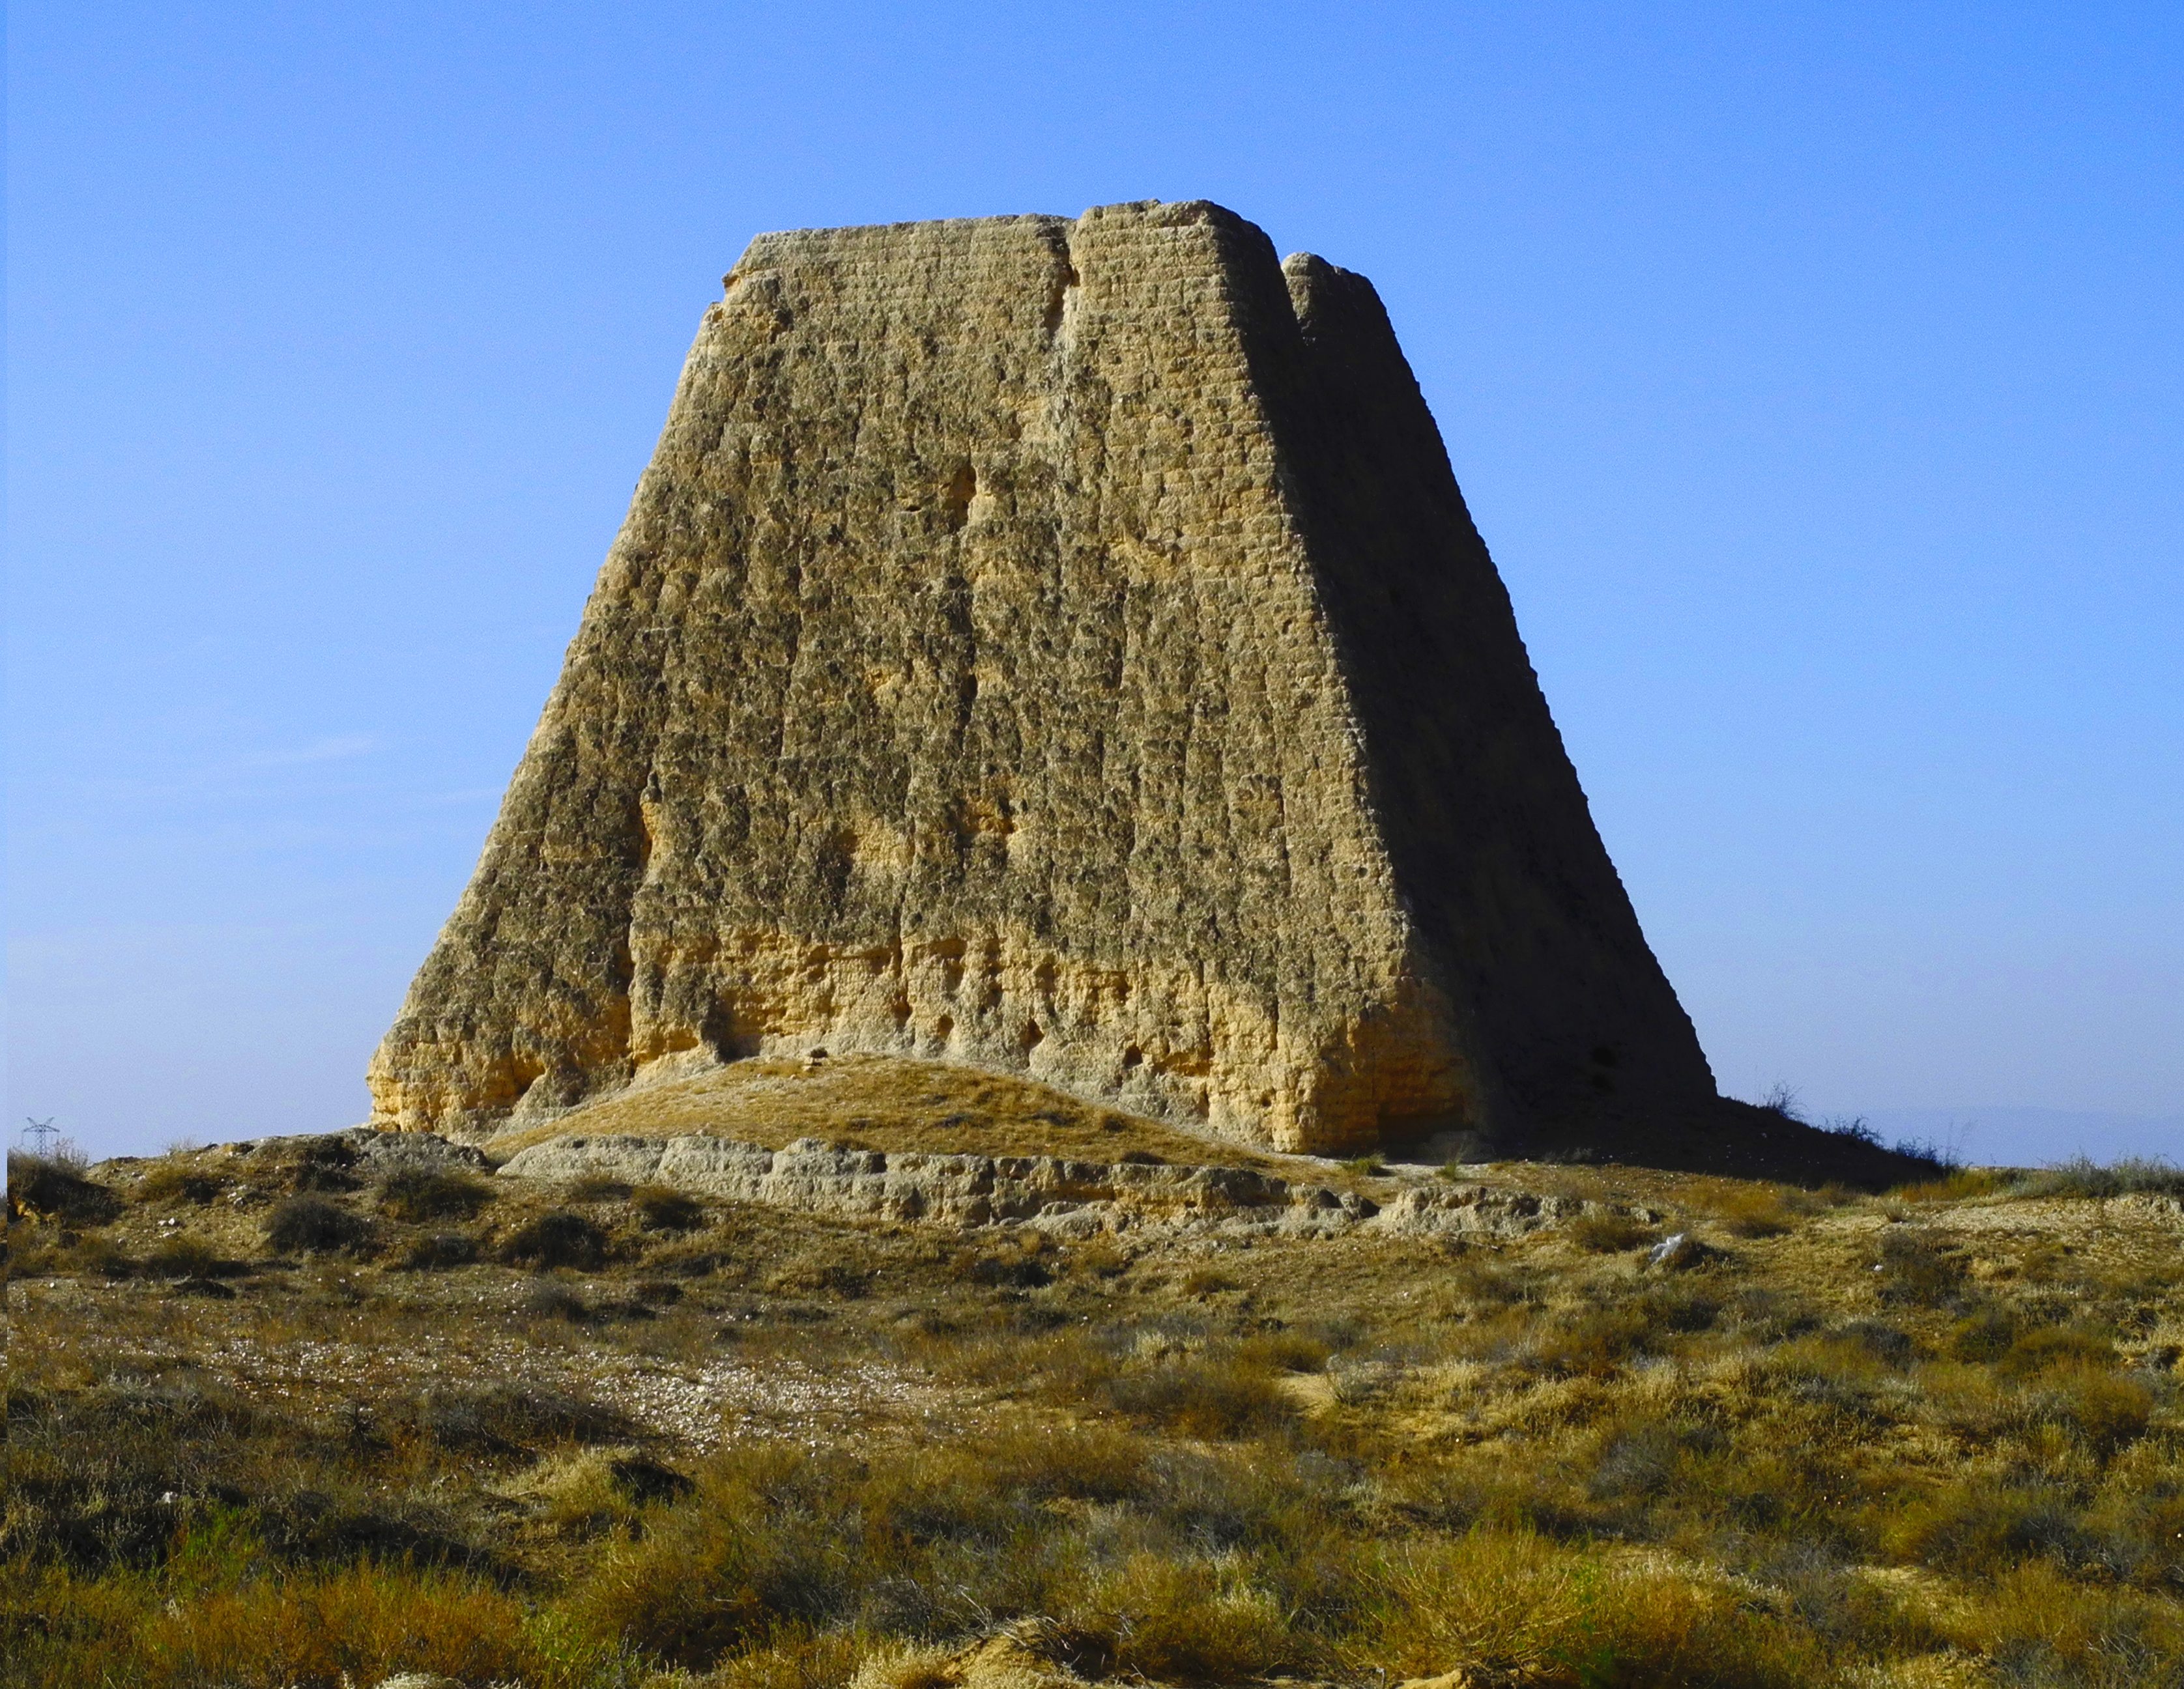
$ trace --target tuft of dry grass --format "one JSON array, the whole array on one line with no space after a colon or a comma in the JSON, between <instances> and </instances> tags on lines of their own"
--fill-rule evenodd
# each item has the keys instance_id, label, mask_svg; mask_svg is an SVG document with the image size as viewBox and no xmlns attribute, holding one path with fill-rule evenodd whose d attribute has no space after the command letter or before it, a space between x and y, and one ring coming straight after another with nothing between
<instances>
[{"instance_id":1,"label":"tuft of dry grass","mask_svg":"<svg viewBox=\"0 0 2184 1689\"><path fill-rule=\"evenodd\" d=\"M476 1682L519 1681L548 1689L601 1681L610 1655L593 1643L570 1648L540 1633L521 1601L488 1582L450 1574L358 1565L331 1572L235 1580L193 1589L187 1572L165 1578L87 1579L61 1566L8 1566L0 1601L0 1646L8 1657L0 1682L53 1689L99 1689L123 1682L136 1689L195 1689L204 1684L374 1683L400 1672L426 1674ZM209 1552L231 1560L248 1554L239 1544L214 1544Z\"/></svg>"},{"instance_id":2,"label":"tuft of dry grass","mask_svg":"<svg viewBox=\"0 0 2184 1689\"><path fill-rule=\"evenodd\" d=\"M1569 1229L1570 1240L1584 1251L1597 1253L1624 1253L1654 1240L1655 1231L1627 1213L1611 1209L1601 1209L1584 1214Z\"/></svg>"},{"instance_id":3,"label":"tuft of dry grass","mask_svg":"<svg viewBox=\"0 0 2184 1689\"><path fill-rule=\"evenodd\" d=\"M564 1211L551 1211L526 1220L504 1240L499 1251L503 1259L542 1270L566 1267L590 1269L600 1266L606 1260L610 1242L608 1231L588 1217Z\"/></svg>"},{"instance_id":4,"label":"tuft of dry grass","mask_svg":"<svg viewBox=\"0 0 2184 1689\"><path fill-rule=\"evenodd\" d=\"M414 1169L399 1170L389 1175L380 1186L378 1203L381 1212L406 1223L471 1220L495 1200L496 1192L488 1182L465 1172L451 1170Z\"/></svg>"},{"instance_id":5,"label":"tuft of dry grass","mask_svg":"<svg viewBox=\"0 0 2184 1689\"><path fill-rule=\"evenodd\" d=\"M631 1197L632 1204L644 1230L682 1233L697 1230L705 1225L705 1215L703 1203L688 1192L660 1186L646 1186L635 1189Z\"/></svg>"},{"instance_id":6,"label":"tuft of dry grass","mask_svg":"<svg viewBox=\"0 0 2184 1689\"><path fill-rule=\"evenodd\" d=\"M1802 1218L1790 1205L1781 1190L1758 1186L1730 1197L1719 1204L1716 1212L1722 1225L1734 1236L1749 1239L1780 1236L1795 1230Z\"/></svg>"},{"instance_id":7,"label":"tuft of dry grass","mask_svg":"<svg viewBox=\"0 0 2184 1689\"><path fill-rule=\"evenodd\" d=\"M1418 1540L1383 1551L1372 1568L1373 1601L1359 1632L1341 1651L1353 1672L1385 1669L1391 1676L1438 1676L1456 1670L1560 1689L1609 1683L1678 1685L1688 1689L1785 1689L1830 1681L1832 1664L1808 1628L1760 1609L1737 1588L1628 1558L1555 1542L1531 1531L1482 1527L1453 1538Z\"/></svg>"},{"instance_id":8,"label":"tuft of dry grass","mask_svg":"<svg viewBox=\"0 0 2184 1689\"><path fill-rule=\"evenodd\" d=\"M283 1201L271 1211L264 1225L265 1242L274 1249L288 1253L346 1252L359 1253L370 1248L374 1233L368 1220L323 1194L300 1194Z\"/></svg>"}]
</instances>

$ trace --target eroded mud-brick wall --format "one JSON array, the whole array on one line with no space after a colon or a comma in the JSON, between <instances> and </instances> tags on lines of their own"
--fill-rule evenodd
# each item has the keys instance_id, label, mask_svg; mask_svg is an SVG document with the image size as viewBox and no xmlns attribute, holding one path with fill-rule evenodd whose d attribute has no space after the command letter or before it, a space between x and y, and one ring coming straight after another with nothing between
<instances>
[{"instance_id":1,"label":"eroded mud-brick wall","mask_svg":"<svg viewBox=\"0 0 2184 1689\"><path fill-rule=\"evenodd\" d=\"M1502 1125L1713 1096L1708 1067L1602 848L1435 430L1369 284L1308 256L1280 265L1258 229L1197 203L760 236L706 314L660 441L474 877L371 1065L381 1122L476 1132L709 1062L816 1046L942 1056L1028 1073L1077 1092L1278 1147L1339 1148L1429 1125Z\"/></svg>"}]
</instances>

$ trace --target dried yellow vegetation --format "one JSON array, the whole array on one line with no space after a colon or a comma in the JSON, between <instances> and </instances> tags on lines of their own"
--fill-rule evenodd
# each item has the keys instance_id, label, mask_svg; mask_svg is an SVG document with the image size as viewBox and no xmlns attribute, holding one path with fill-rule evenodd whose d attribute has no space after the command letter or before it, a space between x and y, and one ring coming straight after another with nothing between
<instances>
[{"instance_id":1,"label":"dried yellow vegetation","mask_svg":"<svg viewBox=\"0 0 2184 1689\"><path fill-rule=\"evenodd\" d=\"M371 1686L399 1671L556 1689L1050 1689L1103 1682L1680 1686L2156 1686L2184 1683L2184 1207L2153 1173L1973 1178L1881 1197L1618 1169L1504 1165L1465 1176L1615 1205L1519 1238L1220 1238L1185 1227L1067 1240L1026 1225L969 1230L833 1220L597 1181L554 1188L464 1170L375 1172L336 1140L289 1140L75 1171L66 1209L16 1216L0 1684ZM894 1149L966 1136L998 1153L1077 1131L1110 1155L1178 1149L1143 1121L1012 1116L1005 1095L936 1089L837 1113L834 1131ZM1384 1197L1435 1172L1396 1163L1349 1182ZM1681 1270L1648 1266L1648 1247L1679 1231L1702 1244ZM817 1124L744 1110L732 1124L752 1140Z\"/></svg>"}]
</instances>

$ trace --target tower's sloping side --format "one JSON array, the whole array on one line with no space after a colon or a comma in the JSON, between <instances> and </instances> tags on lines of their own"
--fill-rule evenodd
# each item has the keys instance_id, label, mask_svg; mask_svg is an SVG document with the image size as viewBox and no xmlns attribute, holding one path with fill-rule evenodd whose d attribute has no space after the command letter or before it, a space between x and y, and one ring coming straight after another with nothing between
<instances>
[{"instance_id":1,"label":"tower's sloping side","mask_svg":"<svg viewBox=\"0 0 2184 1689\"><path fill-rule=\"evenodd\" d=\"M1439 977L1463 1010L1470 1042L1486 1058L1502 1105L1524 1125L1581 1127L1596 1117L1701 1107L1715 1098L1714 1082L1691 1024L1652 952L1606 850L1519 636L1507 592L1471 519L1436 427L1371 283L1306 253L1284 264L1305 348L1301 379L1269 381L1284 461L1296 465L1301 511L1363 734L1382 836Z\"/></svg>"},{"instance_id":2,"label":"tower's sloping side","mask_svg":"<svg viewBox=\"0 0 2184 1689\"><path fill-rule=\"evenodd\" d=\"M1026 1072L1086 1095L1283 1147L1340 1148L1425 1124L1522 1125L1527 1113L1713 1096L1703 1061L1607 863L1428 414L1368 286L1310 260L1284 275L1260 231L1218 208L1194 203L767 236L754 242L705 318L661 436L476 873L371 1065L379 1120L473 1133L726 1058L817 1046L940 1056Z\"/></svg>"}]
</instances>

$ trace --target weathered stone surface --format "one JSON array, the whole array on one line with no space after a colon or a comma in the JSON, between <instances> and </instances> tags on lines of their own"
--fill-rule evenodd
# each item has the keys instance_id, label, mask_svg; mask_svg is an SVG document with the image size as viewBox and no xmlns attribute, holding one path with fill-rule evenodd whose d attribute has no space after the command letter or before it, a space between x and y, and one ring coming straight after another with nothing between
<instances>
[{"instance_id":1,"label":"weathered stone surface","mask_svg":"<svg viewBox=\"0 0 2184 1689\"><path fill-rule=\"evenodd\" d=\"M1458 1233L1512 1237L1579 1215L1593 1206L1580 1200L1461 1184L1405 1187L1384 1203L1237 1167L1086 1163L1045 1156L1004 1157L877 1152L802 1138L777 1151L703 1133L661 1140L626 1136L562 1136L519 1152L499 1170L503 1178L564 1182L599 1175L629 1183L658 1182L702 1195L850 1219L873 1219L967 1228L1024 1224L1067 1236L1175 1225L1257 1234L1334 1234L1360 1228L1400 1236Z\"/></svg>"},{"instance_id":2,"label":"weathered stone surface","mask_svg":"<svg viewBox=\"0 0 2184 1689\"><path fill-rule=\"evenodd\" d=\"M1441 1125L1505 1132L1712 1103L1712 1075L1606 855L1433 424L1370 284L1307 255L1280 265L1258 229L1197 203L759 236L705 315L660 441L476 874L371 1066L377 1121L472 1136L710 1063L822 1046L939 1057L1021 1072L1120 1107L1282 1148L1334 1149Z\"/></svg>"}]
</instances>

